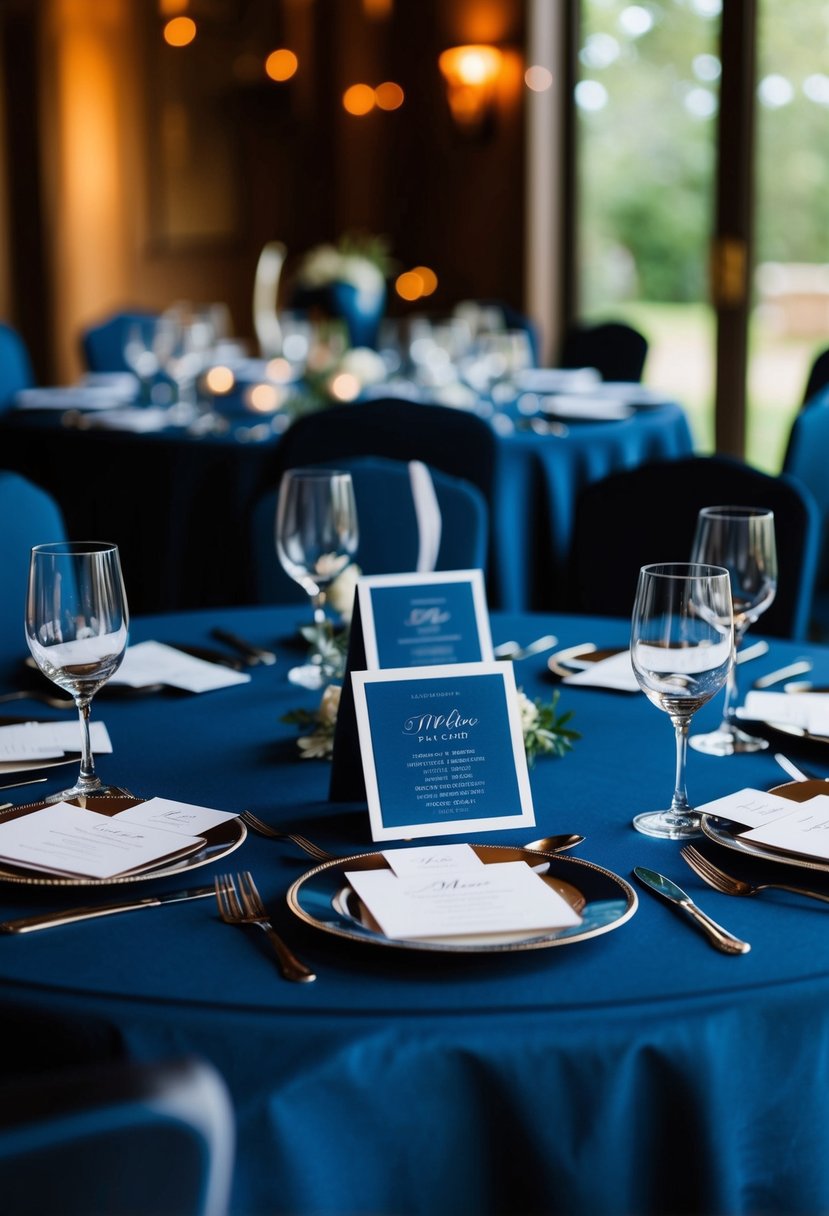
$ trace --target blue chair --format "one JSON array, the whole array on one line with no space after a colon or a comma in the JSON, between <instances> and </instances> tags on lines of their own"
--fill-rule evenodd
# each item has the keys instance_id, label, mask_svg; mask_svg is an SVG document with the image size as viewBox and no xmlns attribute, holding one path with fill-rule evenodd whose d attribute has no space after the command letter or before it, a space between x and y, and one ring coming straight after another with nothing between
<instances>
[{"instance_id":1,"label":"blue chair","mask_svg":"<svg viewBox=\"0 0 829 1216\"><path fill-rule=\"evenodd\" d=\"M0 1085L0 1193L4 1212L21 1216L227 1216L235 1151L235 1122L229 1094L220 1074L204 1061L188 1058L158 1063L116 1062L27 1077Z\"/></svg>"},{"instance_id":2,"label":"blue chair","mask_svg":"<svg viewBox=\"0 0 829 1216\"><path fill-rule=\"evenodd\" d=\"M733 457L714 455L655 462L616 473L585 486L576 502L569 583L573 611L629 617L632 608L639 569L646 563L689 560L698 511L704 506L735 504L767 507L775 512L779 574L776 598L757 624L758 633L799 639L807 636L816 576L820 531L820 514L812 493L790 475L771 476Z\"/></svg>"},{"instance_id":3,"label":"blue chair","mask_svg":"<svg viewBox=\"0 0 829 1216\"><path fill-rule=\"evenodd\" d=\"M415 571L424 555L422 530L417 516L409 463L380 457L349 457L314 463L350 471L353 480L359 530L359 543L355 561L365 575ZM440 518L439 545L419 568L425 570L486 569L489 520L486 501L477 486L433 469L429 471ZM252 511L251 540L255 603L279 603L307 601L306 593L283 571L275 551L275 519L278 488L274 487L261 494Z\"/></svg>"},{"instance_id":4,"label":"blue chair","mask_svg":"<svg viewBox=\"0 0 829 1216\"><path fill-rule=\"evenodd\" d=\"M4 592L0 599L0 674L13 678L16 667L29 652L25 637L24 619L30 551L35 544L67 539L62 512L51 494L22 475L12 471L0 470L0 568Z\"/></svg>"},{"instance_id":5,"label":"blue chair","mask_svg":"<svg viewBox=\"0 0 829 1216\"><path fill-rule=\"evenodd\" d=\"M9 325L0 323L0 412L11 407L17 391L34 386L35 380L32 365L27 346L18 331Z\"/></svg>"},{"instance_id":6,"label":"blue chair","mask_svg":"<svg viewBox=\"0 0 829 1216\"><path fill-rule=\"evenodd\" d=\"M810 367L802 399L802 406L809 404L823 388L829 386L829 346L816 354Z\"/></svg>"},{"instance_id":7,"label":"blue chair","mask_svg":"<svg viewBox=\"0 0 829 1216\"><path fill-rule=\"evenodd\" d=\"M820 517L820 534L817 578L812 610L811 628L814 636L824 639L829 633L829 477L826 472L829 459L829 390L815 393L806 408L800 410L793 420L782 464L783 473L797 482L815 499Z\"/></svg>"},{"instance_id":8,"label":"blue chair","mask_svg":"<svg viewBox=\"0 0 829 1216\"><path fill-rule=\"evenodd\" d=\"M158 314L144 310L127 310L113 313L98 323L88 326L82 331L80 339L82 356L87 370L93 372L123 372L132 370L124 355L125 344L132 326L138 325L148 346L152 342Z\"/></svg>"},{"instance_id":9,"label":"blue chair","mask_svg":"<svg viewBox=\"0 0 829 1216\"><path fill-rule=\"evenodd\" d=\"M556 366L564 368L592 367L598 370L603 380L615 382L620 381L641 382L649 346L646 337L632 326L622 321L607 321L594 324L574 324L565 332Z\"/></svg>"},{"instance_id":10,"label":"blue chair","mask_svg":"<svg viewBox=\"0 0 829 1216\"><path fill-rule=\"evenodd\" d=\"M441 405L426 405L401 399L379 398L370 401L326 408L297 418L281 437L272 463L266 471L264 488L276 484L285 468L339 460L353 456L381 456L402 461L419 460L434 469L468 481L480 488L487 501L491 500L496 458L497 439L491 426L481 418L468 412Z\"/></svg>"}]
</instances>

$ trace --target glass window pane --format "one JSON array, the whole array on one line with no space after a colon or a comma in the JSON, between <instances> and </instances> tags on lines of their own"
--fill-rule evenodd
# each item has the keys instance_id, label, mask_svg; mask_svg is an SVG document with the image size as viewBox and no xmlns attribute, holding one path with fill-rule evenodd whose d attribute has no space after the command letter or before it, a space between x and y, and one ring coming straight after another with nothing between
<instances>
[{"instance_id":1,"label":"glass window pane","mask_svg":"<svg viewBox=\"0 0 829 1216\"><path fill-rule=\"evenodd\" d=\"M719 0L652 0L646 6L619 0L582 0L579 58L576 88L577 188L577 288L581 320L620 317L643 331L650 344L644 377L648 384L667 391L687 407L698 449L713 449L714 315L709 303L708 262L712 223L719 84Z\"/></svg>"}]
</instances>

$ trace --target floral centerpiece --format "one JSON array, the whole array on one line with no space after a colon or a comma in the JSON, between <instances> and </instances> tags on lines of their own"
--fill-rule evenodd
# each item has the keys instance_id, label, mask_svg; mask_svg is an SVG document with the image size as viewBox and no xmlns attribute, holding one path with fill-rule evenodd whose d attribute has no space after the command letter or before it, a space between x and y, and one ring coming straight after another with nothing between
<instances>
[{"instance_id":1,"label":"floral centerpiece","mask_svg":"<svg viewBox=\"0 0 829 1216\"><path fill-rule=\"evenodd\" d=\"M346 232L336 244L327 243L316 246L304 254L296 269L294 277L294 305L307 308L344 319L351 347L376 347L379 328L385 305L387 277L393 272L394 264L389 254L387 237Z\"/></svg>"}]
</instances>

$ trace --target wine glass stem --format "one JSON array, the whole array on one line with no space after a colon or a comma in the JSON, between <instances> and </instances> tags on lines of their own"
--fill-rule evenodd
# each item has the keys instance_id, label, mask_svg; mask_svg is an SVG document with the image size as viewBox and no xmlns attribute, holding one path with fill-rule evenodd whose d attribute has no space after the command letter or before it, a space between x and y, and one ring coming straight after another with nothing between
<instances>
[{"instance_id":1,"label":"wine glass stem","mask_svg":"<svg viewBox=\"0 0 829 1216\"><path fill-rule=\"evenodd\" d=\"M326 600L326 591L320 590L311 596L315 625L320 626L325 626L327 618L325 614L324 607Z\"/></svg>"},{"instance_id":2,"label":"wine glass stem","mask_svg":"<svg viewBox=\"0 0 829 1216\"><path fill-rule=\"evenodd\" d=\"M736 709L739 703L739 691L736 655L742 640L742 633L738 634L735 629L735 660L729 670L725 686L722 729L729 731L737 731Z\"/></svg>"},{"instance_id":3,"label":"wine glass stem","mask_svg":"<svg viewBox=\"0 0 829 1216\"><path fill-rule=\"evenodd\" d=\"M687 799L686 778L687 746L690 720L686 717L671 716L675 732L676 750L675 787L671 805L671 811L686 813L691 810Z\"/></svg>"},{"instance_id":4,"label":"wine glass stem","mask_svg":"<svg viewBox=\"0 0 829 1216\"><path fill-rule=\"evenodd\" d=\"M78 710L81 729L82 748L81 755L79 780L78 785L92 789L97 787L100 783L95 771L94 761L90 738L89 716L90 712L90 701L76 701Z\"/></svg>"}]
</instances>

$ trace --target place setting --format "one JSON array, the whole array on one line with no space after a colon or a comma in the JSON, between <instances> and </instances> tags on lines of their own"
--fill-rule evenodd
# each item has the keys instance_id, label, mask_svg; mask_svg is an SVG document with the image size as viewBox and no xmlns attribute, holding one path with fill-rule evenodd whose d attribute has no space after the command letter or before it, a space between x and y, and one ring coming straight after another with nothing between
<instances>
[{"instance_id":1,"label":"place setting","mask_svg":"<svg viewBox=\"0 0 829 1216\"><path fill-rule=\"evenodd\" d=\"M31 886L95 886L167 877L218 859L242 844L248 832L236 814L162 798L138 798L120 786L105 784L95 770L95 752L113 752L112 742L104 722L89 720L92 698L123 667L128 651L129 614L118 546L107 542L58 542L39 544L31 551L25 612L26 639L39 670L72 697L80 723L22 721L0 727L0 759L11 772L17 765L46 766L70 762L69 752L80 751L78 776L73 784L37 802L9 807L0 815L0 880ZM228 672L224 675L246 681L251 677Z\"/></svg>"},{"instance_id":2,"label":"place setting","mask_svg":"<svg viewBox=\"0 0 829 1216\"><path fill-rule=\"evenodd\" d=\"M287 892L288 909L301 921L329 935L374 946L442 953L486 954L545 948L584 941L623 925L637 909L637 895L624 879L589 861L560 854L582 838L571 835L519 845L485 844L476 839L483 832L528 829L535 819L513 662L494 657L481 571L419 573L358 577L346 667L333 740L329 796L332 802L365 802L374 851L322 860L294 881Z\"/></svg>"}]
</instances>

